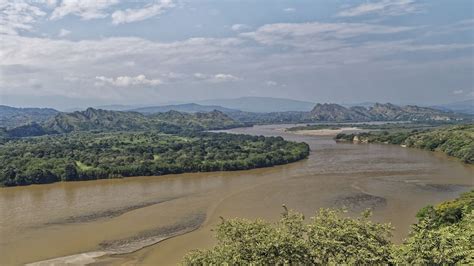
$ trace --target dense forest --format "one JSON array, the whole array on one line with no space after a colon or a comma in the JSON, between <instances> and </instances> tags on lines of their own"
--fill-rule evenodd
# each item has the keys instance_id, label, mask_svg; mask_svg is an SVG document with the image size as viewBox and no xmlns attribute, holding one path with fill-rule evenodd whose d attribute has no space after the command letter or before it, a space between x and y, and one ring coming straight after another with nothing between
<instances>
[{"instance_id":1,"label":"dense forest","mask_svg":"<svg viewBox=\"0 0 474 266\"><path fill-rule=\"evenodd\" d=\"M458 199L422 209L418 214L419 221L413 225L408 237L401 245L393 244L390 239L393 228L390 224L375 223L370 220L370 212L366 211L358 218L347 217L341 210L322 209L307 223L303 214L285 210L280 221L272 223L259 219L255 220L241 219L222 220L215 231L218 243L216 247L208 250L196 250L188 254L182 264L190 265L341 265L472 265L474 261L474 190L464 194Z\"/></svg>"},{"instance_id":2,"label":"dense forest","mask_svg":"<svg viewBox=\"0 0 474 266\"><path fill-rule=\"evenodd\" d=\"M239 170L283 164L296 161L307 157L309 153L308 144L285 141L280 137L270 137L186 131L176 134L166 134L158 132L146 131L148 132L106 132L102 133L82 132L7 140L0 147L0 164L2 168L0 175L0 185L9 186L50 183L60 181L71 181L136 176L161 175L175 173Z\"/></svg>"},{"instance_id":3,"label":"dense forest","mask_svg":"<svg viewBox=\"0 0 474 266\"><path fill-rule=\"evenodd\" d=\"M440 151L452 156L459 158L465 162L470 164L474 164L474 123L467 125L461 125L425 130L391 130L375 131L352 134L346 134L342 133L337 135L335 139L338 141L346 141L366 143L384 143L401 145L433 151Z\"/></svg>"}]
</instances>

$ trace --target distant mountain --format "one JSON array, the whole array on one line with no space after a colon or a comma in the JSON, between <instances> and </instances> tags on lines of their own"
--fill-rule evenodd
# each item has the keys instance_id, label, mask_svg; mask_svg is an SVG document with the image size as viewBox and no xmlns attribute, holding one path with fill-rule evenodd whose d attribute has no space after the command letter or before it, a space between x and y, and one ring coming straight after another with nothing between
<instances>
[{"instance_id":1,"label":"distant mountain","mask_svg":"<svg viewBox=\"0 0 474 266\"><path fill-rule=\"evenodd\" d=\"M0 127L12 128L27 124L34 122L40 123L49 119L60 112L56 110L49 108L19 108L2 105L0 105Z\"/></svg>"},{"instance_id":2,"label":"distant mountain","mask_svg":"<svg viewBox=\"0 0 474 266\"><path fill-rule=\"evenodd\" d=\"M228 99L215 99L200 101L197 103L205 105L214 105L221 106L226 108L235 109L247 112L257 112L261 113L272 112L300 111L310 111L313 107L315 103L304 101L295 100L289 99L280 98L262 97L240 97L242 98Z\"/></svg>"},{"instance_id":3,"label":"distant mountain","mask_svg":"<svg viewBox=\"0 0 474 266\"><path fill-rule=\"evenodd\" d=\"M368 108L373 106L377 103L373 102L363 102L359 103L342 103L341 105L345 107L355 107L355 106Z\"/></svg>"},{"instance_id":4,"label":"distant mountain","mask_svg":"<svg viewBox=\"0 0 474 266\"><path fill-rule=\"evenodd\" d=\"M474 114L474 99L469 99L471 100L468 100L441 105L432 106L432 108L445 111L450 111L460 113L470 114Z\"/></svg>"},{"instance_id":5,"label":"distant mountain","mask_svg":"<svg viewBox=\"0 0 474 266\"><path fill-rule=\"evenodd\" d=\"M431 108L415 106L414 105L400 106L388 103L384 104L376 103L371 107L367 108L359 106L356 106L348 108L335 104L317 104L309 114L311 120L318 121L444 121L461 120L465 117L461 115L442 111Z\"/></svg>"},{"instance_id":6,"label":"distant mountain","mask_svg":"<svg viewBox=\"0 0 474 266\"><path fill-rule=\"evenodd\" d=\"M70 113L60 113L51 119L42 124L47 131L61 133L66 133L74 131L108 130L106 131L130 130L134 129L139 130L149 129L150 127L146 117L140 113L132 112L126 112L105 110L99 109L89 108L84 111L78 111Z\"/></svg>"},{"instance_id":7,"label":"distant mountain","mask_svg":"<svg viewBox=\"0 0 474 266\"><path fill-rule=\"evenodd\" d=\"M280 112L260 113L262 112L246 112L240 111L238 112L233 112L227 113L227 115L237 121L248 124L267 124L304 123L308 123L313 122L309 117L309 112L294 111Z\"/></svg>"},{"instance_id":8,"label":"distant mountain","mask_svg":"<svg viewBox=\"0 0 474 266\"><path fill-rule=\"evenodd\" d=\"M112 105L104 105L93 107L96 109L108 110L113 111L126 111L137 108L143 107L144 106L134 105L125 105L116 104Z\"/></svg>"},{"instance_id":9,"label":"distant mountain","mask_svg":"<svg viewBox=\"0 0 474 266\"><path fill-rule=\"evenodd\" d=\"M240 126L244 126L244 124L237 122L233 119L227 115L220 111L216 110L210 112L206 112L186 113L172 110L167 112L162 113L158 113L148 116L153 119L160 121L164 121L184 127L190 128L205 129L223 129L235 127Z\"/></svg>"},{"instance_id":10,"label":"distant mountain","mask_svg":"<svg viewBox=\"0 0 474 266\"><path fill-rule=\"evenodd\" d=\"M174 111L190 113L203 112L211 112L215 110L226 113L239 111L239 110L227 108L215 105L202 105L194 103L188 103L186 104L167 105L161 106L156 106L144 107L133 109L129 109L129 111L133 111L142 113L146 114L161 113L170 111Z\"/></svg>"},{"instance_id":11,"label":"distant mountain","mask_svg":"<svg viewBox=\"0 0 474 266\"><path fill-rule=\"evenodd\" d=\"M244 125L243 123L237 122L228 116L221 112L217 111L206 113L182 113L174 111L170 111L165 113L159 113L152 115L146 115L136 112L132 112L114 111L89 108L84 111L78 111L70 113L58 113L57 115L42 123L34 123L11 129L6 132L8 136L15 137L37 136L49 134L67 133L77 131L140 131L155 130L167 133L176 133L184 129L197 130L225 129Z\"/></svg>"},{"instance_id":12,"label":"distant mountain","mask_svg":"<svg viewBox=\"0 0 474 266\"><path fill-rule=\"evenodd\" d=\"M387 121L456 121L463 120L472 121L473 117L469 115L442 111L431 108L414 106L415 105L399 106L388 103L384 104L376 103L372 106L367 108L362 106L345 107L341 105L329 103L316 104L310 112L276 112L268 113L242 112L228 113L228 115L238 121L249 123L267 124L272 123L300 123L323 122L348 122Z\"/></svg>"},{"instance_id":13,"label":"distant mountain","mask_svg":"<svg viewBox=\"0 0 474 266\"><path fill-rule=\"evenodd\" d=\"M337 104L318 104L310 111L309 116L312 120L319 121L347 121L364 120L366 109L364 107L360 107L360 109L355 109L356 107L347 108Z\"/></svg>"}]
</instances>

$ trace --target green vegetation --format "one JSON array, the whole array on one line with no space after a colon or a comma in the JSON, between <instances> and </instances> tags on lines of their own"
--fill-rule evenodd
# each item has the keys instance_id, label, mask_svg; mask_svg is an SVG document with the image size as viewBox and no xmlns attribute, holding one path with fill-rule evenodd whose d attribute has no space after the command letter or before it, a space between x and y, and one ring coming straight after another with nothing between
<instances>
[{"instance_id":1,"label":"green vegetation","mask_svg":"<svg viewBox=\"0 0 474 266\"><path fill-rule=\"evenodd\" d=\"M359 218L352 218L343 216L340 210L321 209L309 223L305 223L303 214L285 210L280 221L273 224L260 219L253 221L245 219L224 220L218 226L216 230L218 245L210 250L197 250L190 253L184 258L183 265L214 265L218 264L257 265L281 265L285 264L320 265L334 264L367 265L379 264L422 265L474 264L474 211L470 208L461 206L473 206L474 191L471 191L452 203L447 203L437 206L436 210L445 209L441 212L452 212L451 208L457 209L462 207L462 215L459 219L445 223L439 223L431 216L420 215L418 224L413 225L410 235L402 245L394 245L390 240L392 228L390 224L375 223L370 221L370 212L366 211Z\"/></svg>"},{"instance_id":2,"label":"green vegetation","mask_svg":"<svg viewBox=\"0 0 474 266\"><path fill-rule=\"evenodd\" d=\"M474 190L463 194L457 199L442 203L434 207L430 206L423 208L417 215L419 222L412 226L412 230L408 238L402 245L398 246L394 249L394 262L398 264L439 265L452 265L456 264L465 265L474 263Z\"/></svg>"},{"instance_id":3,"label":"green vegetation","mask_svg":"<svg viewBox=\"0 0 474 266\"><path fill-rule=\"evenodd\" d=\"M270 113L236 112L225 112L231 117L238 121L259 124L290 123L338 122L357 122L380 121L407 121L437 123L448 123L469 122L473 121L473 115L445 112L430 108L414 106L399 106L388 103L384 104L377 103L370 107L355 106L347 108L341 105L324 103L325 104L316 104L312 110L308 112L302 111L274 112Z\"/></svg>"},{"instance_id":4,"label":"green vegetation","mask_svg":"<svg viewBox=\"0 0 474 266\"><path fill-rule=\"evenodd\" d=\"M135 112L130 112L112 111L89 108L87 110L79 112L67 113L59 113L53 117L41 123L32 123L9 129L4 131L7 136L13 138L48 135L82 131L108 132L113 131L143 131L150 130L173 134L185 130L197 131L221 129L227 129L246 125L236 121L224 114L218 111L214 111L207 113L197 113L191 114L172 111L150 115L145 115Z\"/></svg>"},{"instance_id":5,"label":"green vegetation","mask_svg":"<svg viewBox=\"0 0 474 266\"><path fill-rule=\"evenodd\" d=\"M149 116L149 118L154 119L161 121L165 121L179 126L193 129L198 130L210 130L225 129L237 127L247 126L247 124L237 122L226 115L219 111L215 110L210 112L184 113L176 111L170 111L162 113L157 113Z\"/></svg>"},{"instance_id":6,"label":"green vegetation","mask_svg":"<svg viewBox=\"0 0 474 266\"><path fill-rule=\"evenodd\" d=\"M446 153L447 155L459 158L465 162L470 164L474 164L474 124L470 124L468 125L463 125L440 128L429 130L410 130L399 130L375 132L369 132L354 134L338 134L335 139L338 141L349 141L367 143L385 143L403 145L410 147L418 148L433 151L440 151Z\"/></svg>"},{"instance_id":7,"label":"green vegetation","mask_svg":"<svg viewBox=\"0 0 474 266\"><path fill-rule=\"evenodd\" d=\"M2 168L0 175L0 185L10 186L49 183L59 181L69 181L151 175L160 175L185 172L239 170L283 164L296 161L307 157L309 153L308 144L285 141L280 137L270 137L198 132L188 131L173 135L156 132L114 132L102 133L80 132L66 134L8 140L0 146L0 164Z\"/></svg>"},{"instance_id":8,"label":"green vegetation","mask_svg":"<svg viewBox=\"0 0 474 266\"><path fill-rule=\"evenodd\" d=\"M464 213L469 213L474 210L474 191L470 191L472 192L464 193L459 197L453 200L444 202L438 205L434 206L430 205L425 207L418 212L417 217L420 219L429 219L433 221L433 225L437 227L445 226L455 224L460 222L464 217Z\"/></svg>"}]
</instances>

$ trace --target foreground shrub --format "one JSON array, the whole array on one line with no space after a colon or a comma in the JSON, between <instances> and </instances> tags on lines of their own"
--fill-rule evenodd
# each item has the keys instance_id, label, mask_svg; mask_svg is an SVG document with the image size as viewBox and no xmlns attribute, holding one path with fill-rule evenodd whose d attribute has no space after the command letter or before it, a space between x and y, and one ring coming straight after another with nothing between
<instances>
[{"instance_id":1,"label":"foreground shrub","mask_svg":"<svg viewBox=\"0 0 474 266\"><path fill-rule=\"evenodd\" d=\"M183 263L197 265L221 264L258 265L278 264L331 265L341 264L360 265L388 264L405 265L433 265L474 264L474 214L473 205L474 191L462 194L459 199L424 208L418 213L419 222L413 226L408 238L400 245L393 245L390 240L392 229L390 224L370 222L370 211L363 212L359 217L353 218L345 216L342 210L322 209L306 224L301 213L286 210L278 222L270 223L260 219L255 220L241 219L224 220L217 227L218 246L208 250L196 250L185 256Z\"/></svg>"},{"instance_id":2,"label":"foreground shrub","mask_svg":"<svg viewBox=\"0 0 474 266\"><path fill-rule=\"evenodd\" d=\"M185 257L184 264L266 264L336 264L345 263L362 264L366 263L377 264L385 264L390 262L392 245L389 240L392 228L390 224L384 224L374 223L369 220L370 212L365 212L358 218L349 218L342 215L342 210L321 209L311 220L310 224L305 224L303 215L296 212L285 212L280 220L274 224L258 219L254 221L243 219L234 219L222 222L217 228L218 245L214 249L193 251Z\"/></svg>"}]
</instances>

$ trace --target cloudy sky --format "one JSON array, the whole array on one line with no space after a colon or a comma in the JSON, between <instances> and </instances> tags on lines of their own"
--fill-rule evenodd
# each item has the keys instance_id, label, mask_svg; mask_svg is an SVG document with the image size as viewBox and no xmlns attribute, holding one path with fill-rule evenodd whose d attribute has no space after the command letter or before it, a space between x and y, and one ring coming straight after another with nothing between
<instances>
[{"instance_id":1,"label":"cloudy sky","mask_svg":"<svg viewBox=\"0 0 474 266\"><path fill-rule=\"evenodd\" d=\"M49 106L63 109L90 105L115 104L156 104L170 102L186 102L212 98L231 98L243 96L266 96L290 98L318 102L350 103L372 101L400 103L437 104L474 98L474 0L433 1L393 0L370 1L320 0L309 1L165 0L146 1L138 0L52 0L10 1L0 0L0 104L20 106Z\"/></svg>"}]
</instances>

